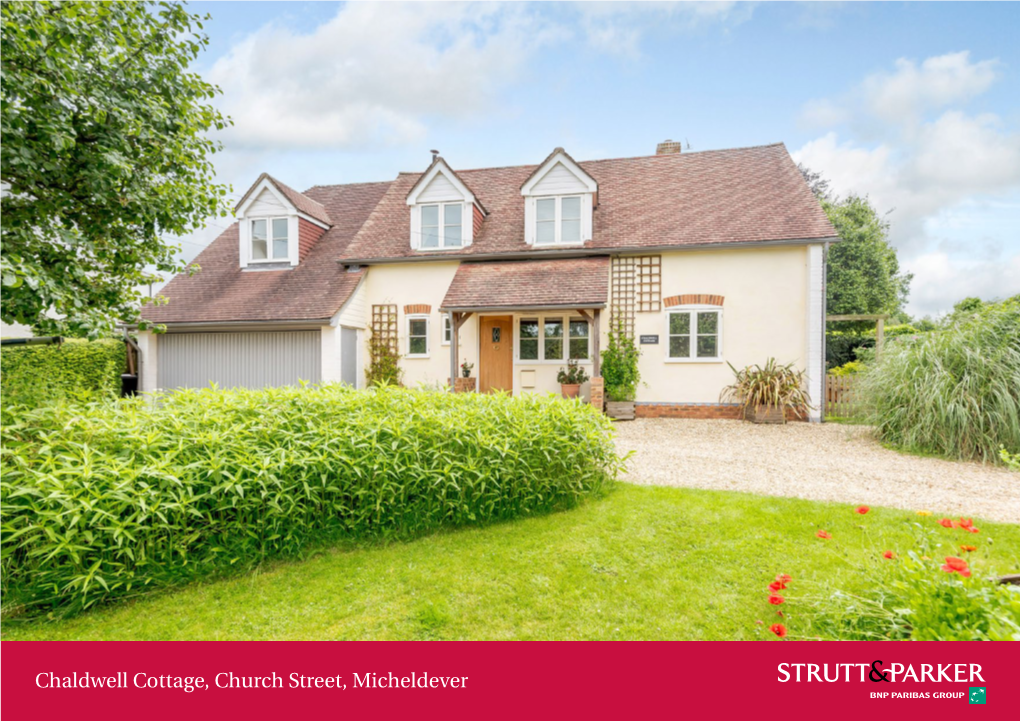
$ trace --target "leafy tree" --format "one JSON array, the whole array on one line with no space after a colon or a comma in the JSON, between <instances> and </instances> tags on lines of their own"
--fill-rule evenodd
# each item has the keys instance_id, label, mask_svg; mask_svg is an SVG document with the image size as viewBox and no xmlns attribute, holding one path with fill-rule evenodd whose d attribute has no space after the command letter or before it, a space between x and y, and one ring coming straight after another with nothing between
<instances>
[{"instance_id":1,"label":"leafy tree","mask_svg":"<svg viewBox=\"0 0 1020 721\"><path fill-rule=\"evenodd\" d=\"M877 212L866 197L851 195L844 199L822 199L821 203L841 240L830 247L827 272L827 301L829 314L864 314L899 313L906 301L912 274L900 272L896 250L890 244L887 237L889 225Z\"/></svg>"},{"instance_id":2,"label":"leafy tree","mask_svg":"<svg viewBox=\"0 0 1020 721\"><path fill-rule=\"evenodd\" d=\"M163 242L161 234L182 235L227 212L227 186L215 184L211 156L222 147L206 134L226 127L230 121L207 103L221 91L187 69L208 42L200 18L176 3L3 2L2 7L2 152L2 249L3 321L31 325L40 331L95 335L111 330L116 320L136 321L142 300L140 287L159 278L155 273L180 271L174 247Z\"/></svg>"},{"instance_id":3,"label":"leafy tree","mask_svg":"<svg viewBox=\"0 0 1020 721\"><path fill-rule=\"evenodd\" d=\"M977 297L967 297L956 303L953 308L953 312L956 314L966 314L975 312L981 310L985 304Z\"/></svg>"},{"instance_id":4,"label":"leafy tree","mask_svg":"<svg viewBox=\"0 0 1020 721\"><path fill-rule=\"evenodd\" d=\"M830 182L826 179L820 173L813 171L802 164L798 164L798 169L811 191L819 200L826 199L831 199L831 195Z\"/></svg>"}]
</instances>

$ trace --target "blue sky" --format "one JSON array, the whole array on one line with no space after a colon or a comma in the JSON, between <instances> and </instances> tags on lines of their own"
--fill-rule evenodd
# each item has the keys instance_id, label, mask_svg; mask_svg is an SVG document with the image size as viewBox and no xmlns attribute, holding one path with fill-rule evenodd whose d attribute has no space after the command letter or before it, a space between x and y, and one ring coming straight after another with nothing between
<instances>
[{"instance_id":1,"label":"blue sky","mask_svg":"<svg viewBox=\"0 0 1020 721\"><path fill-rule=\"evenodd\" d=\"M910 312L938 314L964 295L999 296L1020 292L1020 54L1015 38L1020 6L1013 3L862 3L380 4L197 2L190 9L213 16L206 28L212 42L196 69L225 90L219 105L236 120L217 159L218 176L239 194L264 170L302 190L310 185L391 179L397 172L424 170L435 147L457 168L536 163L559 145L579 159L646 155L665 138L686 140L695 151L784 141L794 157L829 177L838 192L866 192L889 218L903 266L915 273ZM216 234L216 227L186 239L184 253L189 258Z\"/></svg>"}]
</instances>

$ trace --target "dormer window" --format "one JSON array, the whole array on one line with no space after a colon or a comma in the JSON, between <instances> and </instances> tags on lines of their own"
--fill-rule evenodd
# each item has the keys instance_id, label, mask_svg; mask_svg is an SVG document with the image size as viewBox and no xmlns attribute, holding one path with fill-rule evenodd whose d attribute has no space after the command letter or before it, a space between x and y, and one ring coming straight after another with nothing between
<instances>
[{"instance_id":1,"label":"dormer window","mask_svg":"<svg viewBox=\"0 0 1020 721\"><path fill-rule=\"evenodd\" d=\"M582 196L565 196L567 197L536 198L536 245L568 244L581 242L581 220Z\"/></svg>"},{"instance_id":2,"label":"dormer window","mask_svg":"<svg viewBox=\"0 0 1020 721\"><path fill-rule=\"evenodd\" d=\"M421 215L422 239L421 247L424 249L451 248L461 247L463 243L463 203L442 203L440 204L422 205L420 209Z\"/></svg>"},{"instance_id":3,"label":"dormer window","mask_svg":"<svg viewBox=\"0 0 1020 721\"><path fill-rule=\"evenodd\" d=\"M406 201L410 209L410 248L419 251L440 251L448 249L457 249L471 245L476 231L486 214L485 209L460 177L440 157L436 157L432 164L410 189Z\"/></svg>"},{"instance_id":4,"label":"dormer window","mask_svg":"<svg viewBox=\"0 0 1020 721\"><path fill-rule=\"evenodd\" d=\"M251 219L251 262L285 262L289 260L289 222L287 217Z\"/></svg>"},{"instance_id":5,"label":"dormer window","mask_svg":"<svg viewBox=\"0 0 1020 721\"><path fill-rule=\"evenodd\" d=\"M558 147L529 177L520 189L525 203L525 243L536 246L579 245L592 239L593 221L593 211L597 203L598 183L568 155Z\"/></svg>"}]
</instances>

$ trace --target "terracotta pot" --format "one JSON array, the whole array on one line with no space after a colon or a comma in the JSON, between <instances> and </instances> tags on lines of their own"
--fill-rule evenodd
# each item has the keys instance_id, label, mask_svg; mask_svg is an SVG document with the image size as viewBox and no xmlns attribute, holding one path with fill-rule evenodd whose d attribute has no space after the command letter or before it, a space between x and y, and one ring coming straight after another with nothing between
<instances>
[{"instance_id":1,"label":"terracotta pot","mask_svg":"<svg viewBox=\"0 0 1020 721\"><path fill-rule=\"evenodd\" d=\"M634 401L626 401L622 402L616 401L608 401L606 404L606 414L610 417L617 420L633 420L635 417L635 405Z\"/></svg>"},{"instance_id":2,"label":"terracotta pot","mask_svg":"<svg viewBox=\"0 0 1020 721\"><path fill-rule=\"evenodd\" d=\"M785 406L750 406L745 409L745 419L760 424L786 424Z\"/></svg>"},{"instance_id":3,"label":"terracotta pot","mask_svg":"<svg viewBox=\"0 0 1020 721\"><path fill-rule=\"evenodd\" d=\"M577 398L580 388L580 384L561 384L561 390L563 398Z\"/></svg>"}]
</instances>

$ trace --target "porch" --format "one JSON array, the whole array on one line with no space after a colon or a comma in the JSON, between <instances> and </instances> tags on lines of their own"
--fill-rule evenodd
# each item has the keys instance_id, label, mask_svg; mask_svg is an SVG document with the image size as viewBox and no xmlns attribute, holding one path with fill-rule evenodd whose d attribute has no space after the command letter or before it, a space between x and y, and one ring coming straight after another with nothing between
<instances>
[{"instance_id":1,"label":"porch","mask_svg":"<svg viewBox=\"0 0 1020 721\"><path fill-rule=\"evenodd\" d=\"M557 373L571 361L576 361L595 382L582 388L583 396L601 406L600 358L603 330L602 315L607 303L609 265L607 257L540 261L463 263L455 275L440 309L449 314L451 327L449 364L451 384L454 390L503 391L514 395L531 392L559 392ZM478 360L473 373L477 385L464 381L459 363L465 352ZM460 344L460 330L471 327L477 347L465 349Z\"/></svg>"}]
</instances>

